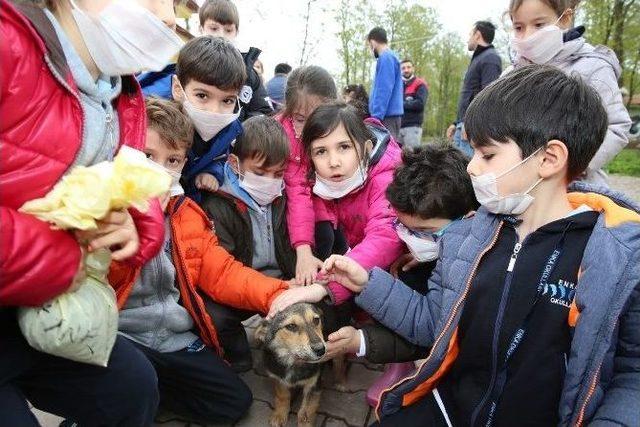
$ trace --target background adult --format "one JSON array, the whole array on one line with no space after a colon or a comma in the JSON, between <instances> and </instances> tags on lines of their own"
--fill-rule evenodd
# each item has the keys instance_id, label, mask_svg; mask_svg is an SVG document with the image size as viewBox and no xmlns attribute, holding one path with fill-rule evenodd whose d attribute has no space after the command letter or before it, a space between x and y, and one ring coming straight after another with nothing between
<instances>
[{"instance_id":1,"label":"background adult","mask_svg":"<svg viewBox=\"0 0 640 427\"><path fill-rule=\"evenodd\" d=\"M502 61L492 43L494 39L496 27L489 21L477 21L471 30L467 44L468 50L474 52L465 76L458 105L457 119L447 130L447 138L453 139L454 145L469 157L473 156L473 151L463 132L464 118L468 106L478 93L501 75L502 69Z\"/></svg>"},{"instance_id":2,"label":"background adult","mask_svg":"<svg viewBox=\"0 0 640 427\"><path fill-rule=\"evenodd\" d=\"M404 59L401 63L401 69L404 91L404 114L402 118L399 141L402 146L411 147L420 146L422 135L422 128L424 117L424 111L428 97L428 85L424 80L416 76L414 66L410 59Z\"/></svg>"},{"instance_id":3,"label":"background adult","mask_svg":"<svg viewBox=\"0 0 640 427\"><path fill-rule=\"evenodd\" d=\"M399 60L396 54L388 46L387 32L382 27L375 27L368 34L367 41L377 61L375 75L369 101L369 111L371 116L381 121L397 141L399 137L402 116L404 112L403 107L403 86Z\"/></svg>"},{"instance_id":4,"label":"background adult","mask_svg":"<svg viewBox=\"0 0 640 427\"><path fill-rule=\"evenodd\" d=\"M287 77L292 70L292 67L286 63L278 63L274 70L274 77L267 82L266 87L267 93L275 111L280 111L284 107L285 99L285 92Z\"/></svg>"}]
</instances>

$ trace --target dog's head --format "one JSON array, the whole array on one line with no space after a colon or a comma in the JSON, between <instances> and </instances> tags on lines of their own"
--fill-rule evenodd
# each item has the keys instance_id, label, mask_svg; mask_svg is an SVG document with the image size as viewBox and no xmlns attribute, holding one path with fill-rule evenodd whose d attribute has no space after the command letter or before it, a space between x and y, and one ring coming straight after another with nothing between
<instances>
[{"instance_id":1,"label":"dog's head","mask_svg":"<svg viewBox=\"0 0 640 427\"><path fill-rule=\"evenodd\" d=\"M256 340L262 343L266 349L272 352L283 364L290 365L297 363L306 363L319 361L325 353L325 343L322 330L322 313L320 309L308 303L297 303L280 312L268 321L263 321L256 331Z\"/></svg>"}]
</instances>

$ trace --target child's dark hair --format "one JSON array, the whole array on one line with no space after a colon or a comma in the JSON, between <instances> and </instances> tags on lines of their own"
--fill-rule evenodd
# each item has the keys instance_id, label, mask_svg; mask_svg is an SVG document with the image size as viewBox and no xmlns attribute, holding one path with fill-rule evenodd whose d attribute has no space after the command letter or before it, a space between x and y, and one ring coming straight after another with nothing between
<instances>
[{"instance_id":1,"label":"child's dark hair","mask_svg":"<svg viewBox=\"0 0 640 427\"><path fill-rule=\"evenodd\" d=\"M261 162L262 167L270 167L280 165L285 163L289 156L289 147L290 143L282 126L276 119L266 116L256 116L250 118L243 122L243 131L237 138L233 146L232 151L241 161L245 159L256 159Z\"/></svg>"},{"instance_id":2,"label":"child's dark hair","mask_svg":"<svg viewBox=\"0 0 640 427\"><path fill-rule=\"evenodd\" d=\"M364 155L365 142L370 141L375 144L376 140L375 136L367 127L363 121L364 118L361 112L355 107L340 101L319 106L307 119L303 129L301 141L306 154L311 158L311 151L312 143L318 139L326 136L332 132L341 124L342 124L351 141L359 150Z\"/></svg>"},{"instance_id":3,"label":"child's dark hair","mask_svg":"<svg viewBox=\"0 0 640 427\"><path fill-rule=\"evenodd\" d=\"M161 141L173 149L177 150L182 149L186 152L190 149L193 142L194 130L191 119L184 113L181 104L171 100L167 100L153 97L147 97L145 102L147 121L147 127L157 132L160 137Z\"/></svg>"},{"instance_id":4,"label":"child's dark hair","mask_svg":"<svg viewBox=\"0 0 640 427\"><path fill-rule=\"evenodd\" d=\"M466 170L468 160L456 147L441 145L429 144L424 146L404 150L402 154L402 164L395 170L393 180L386 190L386 196L392 207L397 211L408 215L417 216L423 219L440 218L453 220L465 215L470 211L477 209L479 205L476 199L469 175Z\"/></svg>"},{"instance_id":5,"label":"child's dark hair","mask_svg":"<svg viewBox=\"0 0 640 427\"><path fill-rule=\"evenodd\" d=\"M381 27L376 27L372 29L371 29L367 36L367 41L373 40L379 43L387 44L388 42L387 33L385 29Z\"/></svg>"},{"instance_id":6,"label":"child's dark hair","mask_svg":"<svg viewBox=\"0 0 640 427\"><path fill-rule=\"evenodd\" d=\"M217 87L222 90L235 90L240 91L246 80L246 67L240 53L235 46L223 38L210 36L200 36L189 41L182 48L179 53L176 66L176 74L183 88L192 80Z\"/></svg>"},{"instance_id":7,"label":"child's dark hair","mask_svg":"<svg viewBox=\"0 0 640 427\"><path fill-rule=\"evenodd\" d=\"M539 0L554 10L556 14L556 16L560 16L565 10L570 9L575 9L581 0ZM510 0L509 8L508 9L508 13L512 15L521 7L525 0Z\"/></svg>"},{"instance_id":8,"label":"child's dark hair","mask_svg":"<svg viewBox=\"0 0 640 427\"><path fill-rule=\"evenodd\" d=\"M298 67L289 74L286 85L285 94L285 108L284 115L290 117L296 109L300 106L302 97L309 95L319 97L326 100L335 100L337 97L337 90L334 79L324 68L314 65Z\"/></svg>"},{"instance_id":9,"label":"child's dark hair","mask_svg":"<svg viewBox=\"0 0 640 427\"><path fill-rule=\"evenodd\" d=\"M465 118L465 129L470 140L476 146L488 146L493 142L506 143L512 140L520 147L524 159L545 145L551 140L558 140L564 143L568 150L567 181L572 181L584 171L604 140L608 124L607 114L597 93L577 75L568 75L555 67L543 65L529 65L515 70L491 84L477 95L468 108Z\"/></svg>"},{"instance_id":10,"label":"child's dark hair","mask_svg":"<svg viewBox=\"0 0 640 427\"><path fill-rule=\"evenodd\" d=\"M204 26L207 20L212 20L223 25L234 24L237 31L239 28L239 13L234 3L229 0L206 0L198 10L200 25Z\"/></svg>"},{"instance_id":11,"label":"child's dark hair","mask_svg":"<svg viewBox=\"0 0 640 427\"><path fill-rule=\"evenodd\" d=\"M369 97L367 92L364 86L360 84L348 84L343 90L343 95L345 96L353 93L351 100L346 102L362 111L362 113L366 118L370 115L368 106L369 102Z\"/></svg>"},{"instance_id":12,"label":"child's dark hair","mask_svg":"<svg viewBox=\"0 0 640 427\"><path fill-rule=\"evenodd\" d=\"M479 32L485 42L490 44L494 41L495 33L496 28L494 24L488 21L477 21L474 25L475 30Z\"/></svg>"}]
</instances>

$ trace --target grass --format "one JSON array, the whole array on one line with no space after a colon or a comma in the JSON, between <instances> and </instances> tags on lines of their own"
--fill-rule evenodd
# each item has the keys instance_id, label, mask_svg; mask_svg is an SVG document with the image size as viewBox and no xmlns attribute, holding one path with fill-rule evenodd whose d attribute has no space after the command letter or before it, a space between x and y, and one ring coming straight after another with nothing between
<instances>
[{"instance_id":1,"label":"grass","mask_svg":"<svg viewBox=\"0 0 640 427\"><path fill-rule=\"evenodd\" d=\"M640 149L625 149L617 155L605 168L608 173L640 177Z\"/></svg>"}]
</instances>

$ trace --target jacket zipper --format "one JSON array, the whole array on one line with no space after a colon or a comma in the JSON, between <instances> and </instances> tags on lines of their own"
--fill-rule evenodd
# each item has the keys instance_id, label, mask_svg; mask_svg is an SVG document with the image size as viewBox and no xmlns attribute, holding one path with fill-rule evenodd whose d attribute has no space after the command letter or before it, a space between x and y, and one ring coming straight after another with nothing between
<instances>
[{"instance_id":1,"label":"jacket zipper","mask_svg":"<svg viewBox=\"0 0 640 427\"><path fill-rule=\"evenodd\" d=\"M74 161L69 164L65 171L68 171L75 162L78 154L82 148L83 143L84 139L85 123L85 118L84 111L82 107L82 102L79 96L69 85L62 77L55 68L51 62L49 56L45 52L44 56L44 60L55 79L64 87L68 90L73 97L77 100L80 105L81 119L81 137L80 146L74 156Z\"/></svg>"},{"instance_id":2,"label":"jacket zipper","mask_svg":"<svg viewBox=\"0 0 640 427\"><path fill-rule=\"evenodd\" d=\"M398 382L387 388L380 394L380 398L375 410L376 416L380 421L380 410L381 404L384 399L384 395L404 382L413 380L420 373L421 369L432 357L438 345L450 327L460 307L465 300L478 267L481 260L487 252L493 248L504 225L504 221L501 221L498 226L492 239L488 246L480 253L476 259L473 267L471 271L462 295L458 300L454 306L452 312L447 321L442 331L433 344L432 349L428 357L423 362L413 375Z\"/></svg>"},{"instance_id":3,"label":"jacket zipper","mask_svg":"<svg viewBox=\"0 0 640 427\"><path fill-rule=\"evenodd\" d=\"M592 396L595 391L602 364L601 361L598 367L590 384L587 395L583 404L580 410L578 418L575 425L579 427L582 425L586 408Z\"/></svg>"},{"instance_id":4,"label":"jacket zipper","mask_svg":"<svg viewBox=\"0 0 640 427\"><path fill-rule=\"evenodd\" d=\"M175 269L182 279L180 286L183 284L188 288L194 286L190 286L189 278L186 272L186 267L181 253L180 252L179 245L173 243L172 248L174 263L177 259L179 268ZM200 333L205 333L209 336L209 340L215 351L222 357L222 349L217 343L217 339L209 333L209 329L204 324L200 324L205 318L202 312L199 319L193 319L198 326ZM185 293L190 296L192 306L194 311L200 311L197 302L193 300L190 290L185 288ZM170 220L171 231L173 242L177 242L175 228L172 220ZM176 213L177 212L172 212L171 216Z\"/></svg>"},{"instance_id":5,"label":"jacket zipper","mask_svg":"<svg viewBox=\"0 0 640 427\"><path fill-rule=\"evenodd\" d=\"M470 425L474 426L478 417L488 400L495 385L498 367L498 349L500 332L506 309L506 305L509 294L513 276L513 271L519 252L522 247L522 243L516 242L513 249L508 265L502 293L495 324L492 345L492 354L493 352L491 377L489 385L482 399L478 405L473 411ZM495 407L491 407L489 417L491 418L495 411Z\"/></svg>"}]
</instances>

